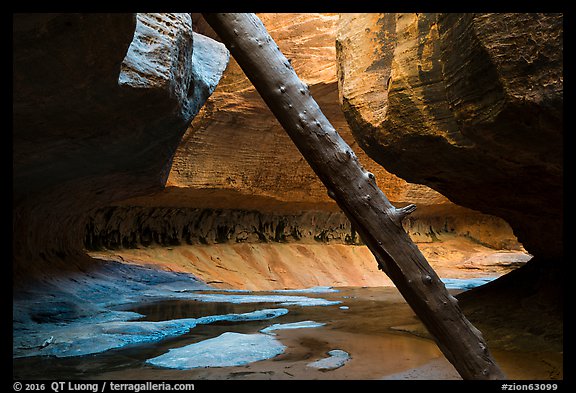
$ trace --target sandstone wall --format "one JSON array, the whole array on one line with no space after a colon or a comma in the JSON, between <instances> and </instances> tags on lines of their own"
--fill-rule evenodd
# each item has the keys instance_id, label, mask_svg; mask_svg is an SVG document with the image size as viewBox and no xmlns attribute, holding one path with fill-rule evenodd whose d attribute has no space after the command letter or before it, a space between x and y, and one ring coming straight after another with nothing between
<instances>
[{"instance_id":1,"label":"sandstone wall","mask_svg":"<svg viewBox=\"0 0 576 393\"><path fill-rule=\"evenodd\" d=\"M231 59L221 81L213 94L187 131L178 147L169 176L166 189L156 194L123 202L123 205L251 209L291 213L313 209L339 211L335 202L326 195L325 189L269 110L235 61ZM313 95L330 121L355 152L366 169L374 173L379 184L391 201L399 203L416 203L424 209L426 205L451 204L445 197L425 186L409 183L391 174L368 157L358 146L352 135L340 108L337 83L335 37L339 14L258 14L284 54L288 57L300 78L308 84ZM208 35L212 34L198 16L197 28Z\"/></svg>"},{"instance_id":2,"label":"sandstone wall","mask_svg":"<svg viewBox=\"0 0 576 393\"><path fill-rule=\"evenodd\" d=\"M96 212L87 230L90 245L142 244L138 232L144 230L161 240L153 243L189 244L230 242L293 241L307 242L310 238L333 242L350 243L352 230L349 223L276 120L235 61L231 60L217 88L186 132L176 152L165 189L153 194L117 202L114 207ZM340 16L336 14L258 14L266 27L303 81L309 85L313 95L330 121L355 152L363 166L375 175L378 184L392 202L398 206L415 203L419 208L405 223L406 229L416 242L440 241L445 234L465 237L494 248L521 249L512 231L503 220L455 205L442 195L426 186L408 182L392 174L371 159L357 143L340 108L337 68L336 35ZM196 30L217 39L200 14L193 14ZM357 59L367 58L362 51L367 47L358 48ZM283 236L276 233L280 225ZM368 95L371 86L365 85ZM230 235L223 237L222 230Z\"/></svg>"},{"instance_id":3,"label":"sandstone wall","mask_svg":"<svg viewBox=\"0 0 576 393\"><path fill-rule=\"evenodd\" d=\"M72 253L78 259L84 248L207 243L281 241L359 243L354 231L232 58L225 70L229 55L222 45L208 37L212 34L199 15L175 14L102 15L15 15L14 118L14 246L18 270L24 265L52 264ZM427 186L404 181L373 161L358 145L340 108L335 41L340 16L336 14L259 14L264 23L337 130L354 149L361 163L374 174L379 185L396 206L415 202L419 208L405 224L407 231L418 242L434 242L446 236L462 236L495 248L520 249L508 225L500 219L457 206ZM68 79L57 77L68 71ZM196 32L191 31L193 18Z\"/></svg>"},{"instance_id":4,"label":"sandstone wall","mask_svg":"<svg viewBox=\"0 0 576 393\"><path fill-rule=\"evenodd\" d=\"M189 271L218 286L256 289L324 285L381 285L387 281L366 247L358 246L354 232L233 60L223 75L229 56L221 44L198 33L211 34L197 14L19 14L13 16L13 280L16 297L38 311L67 312L97 301L101 291L120 287L118 277L130 277L132 268L96 262L86 248L129 248L117 253L100 250L100 256L180 271ZM504 261L524 263L526 254L488 251L481 246L522 250L502 217L510 221L533 253L556 257L561 223L561 149L558 144L561 115L562 80L557 68L562 56L562 38L558 15L411 15L261 14L262 19L326 114L394 204L416 203L419 208L403 225L414 239L429 246L426 257L431 261L441 255L450 273L456 260L469 274ZM527 326L545 310L560 310L561 273L544 267L520 282L520 289L513 298L508 292L493 298L488 312L500 312L497 324L505 324L525 303L531 307L518 326ZM79 292L65 292L94 277L102 283ZM455 205L438 191L460 204L496 215L491 216ZM555 290L545 299L537 289L545 285ZM142 281L149 286L151 277L143 273ZM91 305L80 313L95 311Z\"/></svg>"},{"instance_id":5,"label":"sandstone wall","mask_svg":"<svg viewBox=\"0 0 576 393\"><path fill-rule=\"evenodd\" d=\"M132 206L111 206L92 211L84 229L86 249L93 250L170 246L258 243L338 244L351 245L362 245L362 240L342 211L309 210L297 213L226 209L152 207ZM429 208L426 213L418 212L403 222L404 228L415 243L438 243L458 237L494 249L523 251L508 225L501 219L462 208L451 207L445 210L440 208Z\"/></svg>"},{"instance_id":6,"label":"sandstone wall","mask_svg":"<svg viewBox=\"0 0 576 393\"><path fill-rule=\"evenodd\" d=\"M222 44L193 33L190 14L13 14L13 202L14 275L18 278L23 271L32 271L61 263L65 269L82 259L84 221L88 211L120 199L152 192L162 188L166 180L174 152L189 123L215 87L228 60L228 52Z\"/></svg>"},{"instance_id":7,"label":"sandstone wall","mask_svg":"<svg viewBox=\"0 0 576 393\"><path fill-rule=\"evenodd\" d=\"M427 185L461 205L505 219L529 252L547 259L559 259L563 254L562 234L563 220L562 198L563 194L563 18L561 14L447 14L431 13L409 14L341 14L338 26L337 47L339 82L342 106L355 138L368 155L387 169L406 180Z\"/></svg>"}]
</instances>

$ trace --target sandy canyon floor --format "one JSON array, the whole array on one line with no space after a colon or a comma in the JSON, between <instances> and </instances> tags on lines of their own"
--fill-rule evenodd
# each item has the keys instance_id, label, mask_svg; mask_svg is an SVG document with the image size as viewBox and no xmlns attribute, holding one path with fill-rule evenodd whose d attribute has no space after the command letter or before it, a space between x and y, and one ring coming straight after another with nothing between
<instances>
[{"instance_id":1,"label":"sandy canyon floor","mask_svg":"<svg viewBox=\"0 0 576 393\"><path fill-rule=\"evenodd\" d=\"M58 327L42 330L37 336L37 340L50 336L56 337L44 348L27 353L28 338L20 341L19 355L13 362L13 377L20 379L138 379L143 380L176 379L204 380L285 379L460 379L387 276L378 270L370 252L363 246L282 244L224 244L198 247L149 248L91 253L96 257L116 265L176 274L179 280L191 274L208 284L188 289L170 284L153 284L169 291L126 301L131 296L117 285L109 294L102 294L103 316L86 318L86 325ZM426 243L418 245L453 294L491 280L525 263L531 257L520 251L493 250L460 238L438 243ZM563 379L563 352L525 347L504 347L488 340L493 355L510 379ZM125 286L142 295L142 288L129 283ZM117 321L115 313L131 316ZM214 354L225 354L221 360L214 360ZM194 363L208 362L208 366L196 367ZM86 349L87 345L107 350ZM116 296L113 292L118 290L125 295ZM134 274L126 270L126 278Z\"/></svg>"}]
</instances>

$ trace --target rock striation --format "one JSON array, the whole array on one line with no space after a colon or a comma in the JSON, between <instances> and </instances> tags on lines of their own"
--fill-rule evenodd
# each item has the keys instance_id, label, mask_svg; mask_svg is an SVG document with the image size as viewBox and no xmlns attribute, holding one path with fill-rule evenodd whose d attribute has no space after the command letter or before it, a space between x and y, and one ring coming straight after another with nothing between
<instances>
[{"instance_id":1,"label":"rock striation","mask_svg":"<svg viewBox=\"0 0 576 393\"><path fill-rule=\"evenodd\" d=\"M340 94L343 110L355 138L370 157L390 171L408 181L427 185L460 205L503 218L510 224L518 238L532 255L556 261L563 256L562 236L563 154L563 18L561 14L456 14L427 13L417 14L341 14L336 44Z\"/></svg>"},{"instance_id":2,"label":"rock striation","mask_svg":"<svg viewBox=\"0 0 576 393\"><path fill-rule=\"evenodd\" d=\"M492 335L514 341L535 333L551 347L562 347L564 254L563 238L563 15L531 13L461 14L424 13L392 14L342 14L339 21L337 41L339 88L343 111L356 140L369 156L393 173L408 181L428 185L459 205L502 218L509 223L518 239L534 258L524 266L490 283L459 296L463 310L480 329L492 331Z\"/></svg>"},{"instance_id":3,"label":"rock striation","mask_svg":"<svg viewBox=\"0 0 576 393\"><path fill-rule=\"evenodd\" d=\"M297 228L300 233L311 233L310 239L320 237L326 240L347 242L351 233L349 224L314 173L276 120L235 61L231 60L217 88L188 129L176 151L165 188L155 193L116 202L113 207L93 213L93 223L86 229L92 244L135 244L132 240L142 228L140 222L153 227L156 238L170 238L176 242L189 243L185 238L206 239L206 243L216 243L217 224L238 230L226 240L238 243L237 233L250 233L240 238L258 242L264 239L271 241L277 237L274 230L258 235L258 220L275 228L283 222L289 222L282 231ZM304 14L258 14L261 19L302 80L307 83L313 95L330 121L355 152L363 166L374 175L379 186L393 203L400 207L414 202L419 208L404 225L416 241L438 241L444 232L471 238L493 247L519 249L519 245L507 224L500 219L457 206L441 194L424 185L407 182L389 172L369 157L358 145L342 112L339 101L336 48L334 44L340 15L308 13ZM200 14L192 14L196 31L217 39ZM338 224L346 227L345 233L336 235L324 217L338 217ZM174 218L177 231L162 217L166 214ZM288 233L278 238L297 239ZM331 232L334 236L321 236L322 231ZM206 221L201 225L197 221L200 216ZM310 225L312 216L316 217L316 224ZM319 223L326 223L329 227L321 228Z\"/></svg>"},{"instance_id":4,"label":"rock striation","mask_svg":"<svg viewBox=\"0 0 576 393\"><path fill-rule=\"evenodd\" d=\"M361 244L361 240L344 215L340 212L318 211L309 211L298 214L265 213L257 211L251 211L212 209L129 207L120 206L100 209L89 219L85 232L85 245L89 250L131 248L152 246L199 245L230 243L287 243L292 242L315 243Z\"/></svg>"},{"instance_id":5,"label":"rock striation","mask_svg":"<svg viewBox=\"0 0 576 393\"><path fill-rule=\"evenodd\" d=\"M219 85L186 132L176 152L165 189L157 193L124 201L117 204L137 206L150 206L256 210L293 213L305 210L320 210L339 211L334 201L327 196L326 190L267 107L235 61L231 59ZM443 204L452 205L444 196L425 186L409 183L390 173L369 158L358 146L351 133L339 105L336 57L334 42L339 14L257 14L303 81L308 84L312 94L336 129L353 149L364 166L375 175L379 185L384 189L391 200L397 203L416 203L422 206ZM195 28L207 35L214 35L199 15Z\"/></svg>"},{"instance_id":6,"label":"rock striation","mask_svg":"<svg viewBox=\"0 0 576 393\"><path fill-rule=\"evenodd\" d=\"M216 86L229 58L228 52L222 44L193 32L190 14L14 14L13 19L13 122L13 222L14 278L19 283L24 275L54 265L69 268L82 259L84 222L88 211L115 201L161 189L166 181L174 153L188 125Z\"/></svg>"},{"instance_id":7,"label":"rock striation","mask_svg":"<svg viewBox=\"0 0 576 393\"><path fill-rule=\"evenodd\" d=\"M153 246L202 245L252 243L285 243L362 245L363 241L342 211L308 210L297 212L228 209L132 206L111 206L98 209L92 212L86 222L84 245L90 250L133 248ZM445 209L429 207L423 212L417 212L403 222L404 229L416 243L431 243L458 238L462 238L493 249L499 249L523 251L506 222L496 217L485 215L468 209L452 206Z\"/></svg>"}]
</instances>

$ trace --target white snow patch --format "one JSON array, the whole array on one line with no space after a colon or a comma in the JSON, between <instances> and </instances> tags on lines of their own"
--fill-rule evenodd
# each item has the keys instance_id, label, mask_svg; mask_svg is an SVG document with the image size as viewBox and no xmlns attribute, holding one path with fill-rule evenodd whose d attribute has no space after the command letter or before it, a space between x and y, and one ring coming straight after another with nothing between
<instances>
[{"instance_id":1,"label":"white snow patch","mask_svg":"<svg viewBox=\"0 0 576 393\"><path fill-rule=\"evenodd\" d=\"M262 333L268 334L275 335L274 330L292 329L307 328L313 328L323 326L326 324L324 323L320 323L313 321L303 321L299 322L280 324L274 324L265 328L259 331Z\"/></svg>"},{"instance_id":2,"label":"white snow patch","mask_svg":"<svg viewBox=\"0 0 576 393\"><path fill-rule=\"evenodd\" d=\"M273 337L268 335L258 333L254 334L244 334L232 332L226 332L217 337L179 348L170 349L167 353L148 360L145 362L160 367L178 369L187 369L207 367L224 367L245 365L254 362L272 358L284 352L286 347Z\"/></svg>"},{"instance_id":3,"label":"white snow patch","mask_svg":"<svg viewBox=\"0 0 576 393\"><path fill-rule=\"evenodd\" d=\"M321 370L333 370L341 367L350 359L350 355L345 351L336 349L328 352L329 357L307 364L307 366L317 368Z\"/></svg>"}]
</instances>

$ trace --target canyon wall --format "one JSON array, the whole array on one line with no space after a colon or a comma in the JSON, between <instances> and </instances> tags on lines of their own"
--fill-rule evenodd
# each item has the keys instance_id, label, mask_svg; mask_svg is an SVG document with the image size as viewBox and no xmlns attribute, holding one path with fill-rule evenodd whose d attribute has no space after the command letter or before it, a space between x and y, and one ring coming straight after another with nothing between
<instances>
[{"instance_id":1,"label":"canyon wall","mask_svg":"<svg viewBox=\"0 0 576 393\"><path fill-rule=\"evenodd\" d=\"M155 194L123 202L124 205L253 209L265 211L339 210L298 150L276 120L235 61L231 59L219 85L187 131L177 149L165 189ZM309 85L312 94L336 129L354 149L363 165L373 173L391 200L401 203L411 202L423 205L451 204L445 197L425 186L410 184L388 172L369 158L358 146L351 133L339 105L336 69L336 55L334 43L338 14L258 14L284 54L288 57L300 78ZM206 26L202 32L208 35L213 34ZM196 28L201 29L204 24L199 20Z\"/></svg>"},{"instance_id":2,"label":"canyon wall","mask_svg":"<svg viewBox=\"0 0 576 393\"><path fill-rule=\"evenodd\" d=\"M33 315L47 315L55 320L99 312L93 305L102 292L146 287L158 271L133 267L131 263L189 272L216 286L270 289L319 285L387 285L386 277L347 221L221 43L198 14L14 14L13 19L13 302L25 336ZM419 208L402 224L432 264L444 259L446 271L502 273L501 265L527 261L516 234L529 252L549 262L562 258L562 17L558 15L521 14L259 14L264 23L337 130L396 207L414 202ZM497 328L510 326L562 342L562 269L531 262L504 277L499 287L484 285L485 291L468 291L461 304L473 319ZM137 270L138 287L127 286ZM123 263L101 263L113 259ZM95 280L96 286L82 285Z\"/></svg>"},{"instance_id":3,"label":"canyon wall","mask_svg":"<svg viewBox=\"0 0 576 393\"><path fill-rule=\"evenodd\" d=\"M342 14L339 21L337 41L339 88L342 108L355 138L369 156L395 174L409 181L428 185L456 203L506 220L527 251L534 256L526 265L490 283L458 296L462 308L471 321L504 337L511 331L521 332L520 337L535 333L554 345L562 346L563 312L563 279L565 275L563 219L563 15L531 13L461 14L419 13Z\"/></svg>"},{"instance_id":4,"label":"canyon wall","mask_svg":"<svg viewBox=\"0 0 576 393\"><path fill-rule=\"evenodd\" d=\"M356 140L372 159L407 181L428 185L460 205L503 218L510 224L518 238L531 254L550 260L560 260L563 254L563 41L562 14L447 14L431 13L391 14L342 14L338 26L337 49L340 92L343 110Z\"/></svg>"},{"instance_id":5,"label":"canyon wall","mask_svg":"<svg viewBox=\"0 0 576 393\"><path fill-rule=\"evenodd\" d=\"M230 56L222 44L193 32L190 14L14 14L13 19L13 261L15 285L30 279L30 274L53 266L66 271L84 259L83 232L88 211L128 197L149 193L162 188L169 173L172 157L186 128L215 87Z\"/></svg>"},{"instance_id":6,"label":"canyon wall","mask_svg":"<svg viewBox=\"0 0 576 393\"><path fill-rule=\"evenodd\" d=\"M186 132L177 148L165 188L156 193L117 202L111 207L95 212L87 228L88 247L150 244L150 238L157 239L154 244L192 244L232 242L309 241L339 242L343 244L359 244L360 240L333 200L327 196L326 190L267 107L235 61L231 60L217 88ZM392 174L370 158L358 145L340 108L335 43L339 14L258 14L266 27L303 81L308 84L312 94L330 121L355 152L363 166L375 175L377 183L391 201L399 207L414 202L419 208L404 225L415 241L429 242L441 239L444 234L462 236L495 248L521 249L511 230L503 220L455 205L441 194L426 186L408 182ZM192 14L196 31L218 39L200 15ZM140 233L144 233L146 238L142 243Z\"/></svg>"},{"instance_id":7,"label":"canyon wall","mask_svg":"<svg viewBox=\"0 0 576 393\"><path fill-rule=\"evenodd\" d=\"M284 211L272 212L252 210L170 207L111 206L95 210L86 221L84 245L91 250L133 248L152 246L198 245L252 243L282 243L363 245L362 240L345 215L341 211L319 210L308 210L290 213ZM503 220L466 209L454 206L447 209L428 209L404 220L403 226L414 242L421 243L440 242L457 237L494 249L523 251L508 225Z\"/></svg>"},{"instance_id":8,"label":"canyon wall","mask_svg":"<svg viewBox=\"0 0 576 393\"><path fill-rule=\"evenodd\" d=\"M130 248L144 246L205 245L227 243L255 243L362 244L359 237L299 153L233 59L198 14L78 15L15 15L14 240L16 272L66 260L57 267L66 268L88 250ZM364 167L375 175L378 184L396 206L415 203L419 208L403 225L416 242L435 243L458 236L495 249L522 250L508 224L500 218L459 206L428 186L410 183L387 171L358 146L356 131L341 110L342 81L337 72L344 62L337 57L336 34L345 17L337 14L259 14L264 23L337 130L353 148ZM114 27L98 47L91 42L111 23ZM66 82L55 76L74 68Z\"/></svg>"}]
</instances>

